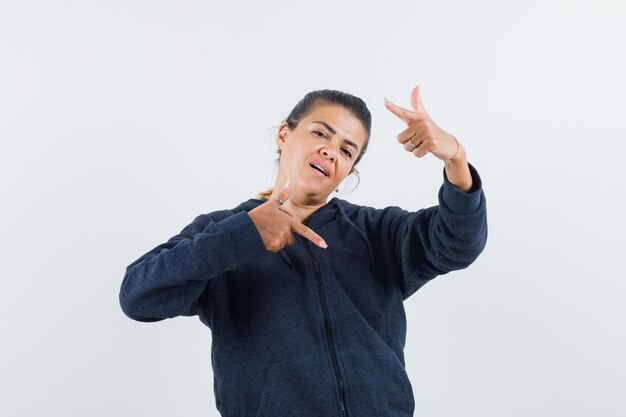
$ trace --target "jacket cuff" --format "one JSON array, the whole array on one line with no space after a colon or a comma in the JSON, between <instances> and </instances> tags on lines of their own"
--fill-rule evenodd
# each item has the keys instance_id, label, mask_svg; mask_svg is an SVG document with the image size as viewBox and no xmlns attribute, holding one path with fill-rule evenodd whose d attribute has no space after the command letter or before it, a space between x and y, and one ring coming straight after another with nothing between
<instances>
[{"instance_id":1,"label":"jacket cuff","mask_svg":"<svg viewBox=\"0 0 626 417\"><path fill-rule=\"evenodd\" d=\"M262 254L266 250L261 237L254 223L246 211L241 211L217 223L217 226L225 232L227 245L224 249L230 256L231 262L235 267Z\"/></svg>"},{"instance_id":2,"label":"jacket cuff","mask_svg":"<svg viewBox=\"0 0 626 417\"><path fill-rule=\"evenodd\" d=\"M472 179L472 187L468 193L461 190L449 182L444 167L443 171L444 183L441 188L440 197L445 203L446 207L450 209L453 213L461 215L467 214L471 214L477 211L481 203L482 187L482 181L476 169L468 161L468 165Z\"/></svg>"}]
</instances>

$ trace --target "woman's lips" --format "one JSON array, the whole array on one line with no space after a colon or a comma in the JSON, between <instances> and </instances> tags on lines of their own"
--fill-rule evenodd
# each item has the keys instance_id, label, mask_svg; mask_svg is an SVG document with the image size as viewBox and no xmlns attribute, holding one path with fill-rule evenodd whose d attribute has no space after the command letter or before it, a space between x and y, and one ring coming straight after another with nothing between
<instances>
[{"instance_id":1,"label":"woman's lips","mask_svg":"<svg viewBox=\"0 0 626 417\"><path fill-rule=\"evenodd\" d=\"M330 167L325 163L319 160L314 160L309 163L309 164L312 168L316 169L322 173L326 177L330 176Z\"/></svg>"},{"instance_id":2,"label":"woman's lips","mask_svg":"<svg viewBox=\"0 0 626 417\"><path fill-rule=\"evenodd\" d=\"M326 178L326 175L324 174L316 168L309 166L311 170L313 170L315 175L321 178Z\"/></svg>"}]
</instances>

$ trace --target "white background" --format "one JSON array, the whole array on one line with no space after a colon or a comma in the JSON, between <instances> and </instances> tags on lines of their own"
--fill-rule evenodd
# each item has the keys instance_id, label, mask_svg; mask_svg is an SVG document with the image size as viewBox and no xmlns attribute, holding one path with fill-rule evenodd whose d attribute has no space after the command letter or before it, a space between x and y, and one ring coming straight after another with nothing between
<instances>
[{"instance_id":1,"label":"white background","mask_svg":"<svg viewBox=\"0 0 626 417\"><path fill-rule=\"evenodd\" d=\"M361 186L341 198L377 207L396 205L412 210L436 204L444 164L431 155L418 160L394 141L404 124L383 107L383 96L409 108L410 89L420 83L424 107L438 124L461 141L482 178L488 205L489 239L484 253L469 268L435 279L406 301L408 332L405 356L419 416L623 416L625 411L626 348L624 184L626 67L626 3L619 1L352 1L284 2L133 1L1 1L0 5L0 208L1 230L0 414L7 416L216 416L210 360L210 332L195 316L148 324L128 320L118 305L118 292L127 264L179 232L199 214L233 207L271 185L275 166L274 129L308 90L335 88L363 97L373 114L371 145L360 166Z\"/></svg>"}]
</instances>

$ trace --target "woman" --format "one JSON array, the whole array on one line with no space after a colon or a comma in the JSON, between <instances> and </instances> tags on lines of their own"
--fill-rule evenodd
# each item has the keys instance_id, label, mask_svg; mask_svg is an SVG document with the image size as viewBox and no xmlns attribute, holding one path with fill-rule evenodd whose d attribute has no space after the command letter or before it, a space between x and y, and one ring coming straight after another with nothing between
<instances>
[{"instance_id":1,"label":"woman","mask_svg":"<svg viewBox=\"0 0 626 417\"><path fill-rule=\"evenodd\" d=\"M273 190L233 208L200 215L178 234L129 265L120 290L120 303L125 314L138 321L155 321L173 317L197 315L212 332L211 354L216 405L222 416L413 416L414 399L404 360L406 325L403 301L433 277L469 266L483 250L487 239L486 204L478 172L467 162L465 150L454 137L438 127L423 109L417 86L411 94L412 111L386 101L385 106L408 125L397 137L405 150L420 158L429 153L444 161L444 181L439 192L439 205L410 213L397 207L375 209L328 197L354 169L368 146L372 116L360 98L330 89L309 93L298 103L277 132L278 172Z\"/></svg>"}]
</instances>

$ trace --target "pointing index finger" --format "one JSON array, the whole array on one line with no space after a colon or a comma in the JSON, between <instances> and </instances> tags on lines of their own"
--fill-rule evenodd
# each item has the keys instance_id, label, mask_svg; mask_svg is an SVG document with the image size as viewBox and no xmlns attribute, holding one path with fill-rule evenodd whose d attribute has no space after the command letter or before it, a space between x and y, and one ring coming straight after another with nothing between
<instances>
[{"instance_id":1,"label":"pointing index finger","mask_svg":"<svg viewBox=\"0 0 626 417\"><path fill-rule=\"evenodd\" d=\"M385 98L385 107L394 114L402 120L408 125L415 120L414 112L401 107L395 104L389 100Z\"/></svg>"},{"instance_id":2,"label":"pointing index finger","mask_svg":"<svg viewBox=\"0 0 626 417\"><path fill-rule=\"evenodd\" d=\"M299 234L312 242L318 246L322 248L326 249L328 246L322 237L303 224L295 220L291 224L292 231Z\"/></svg>"}]
</instances>

